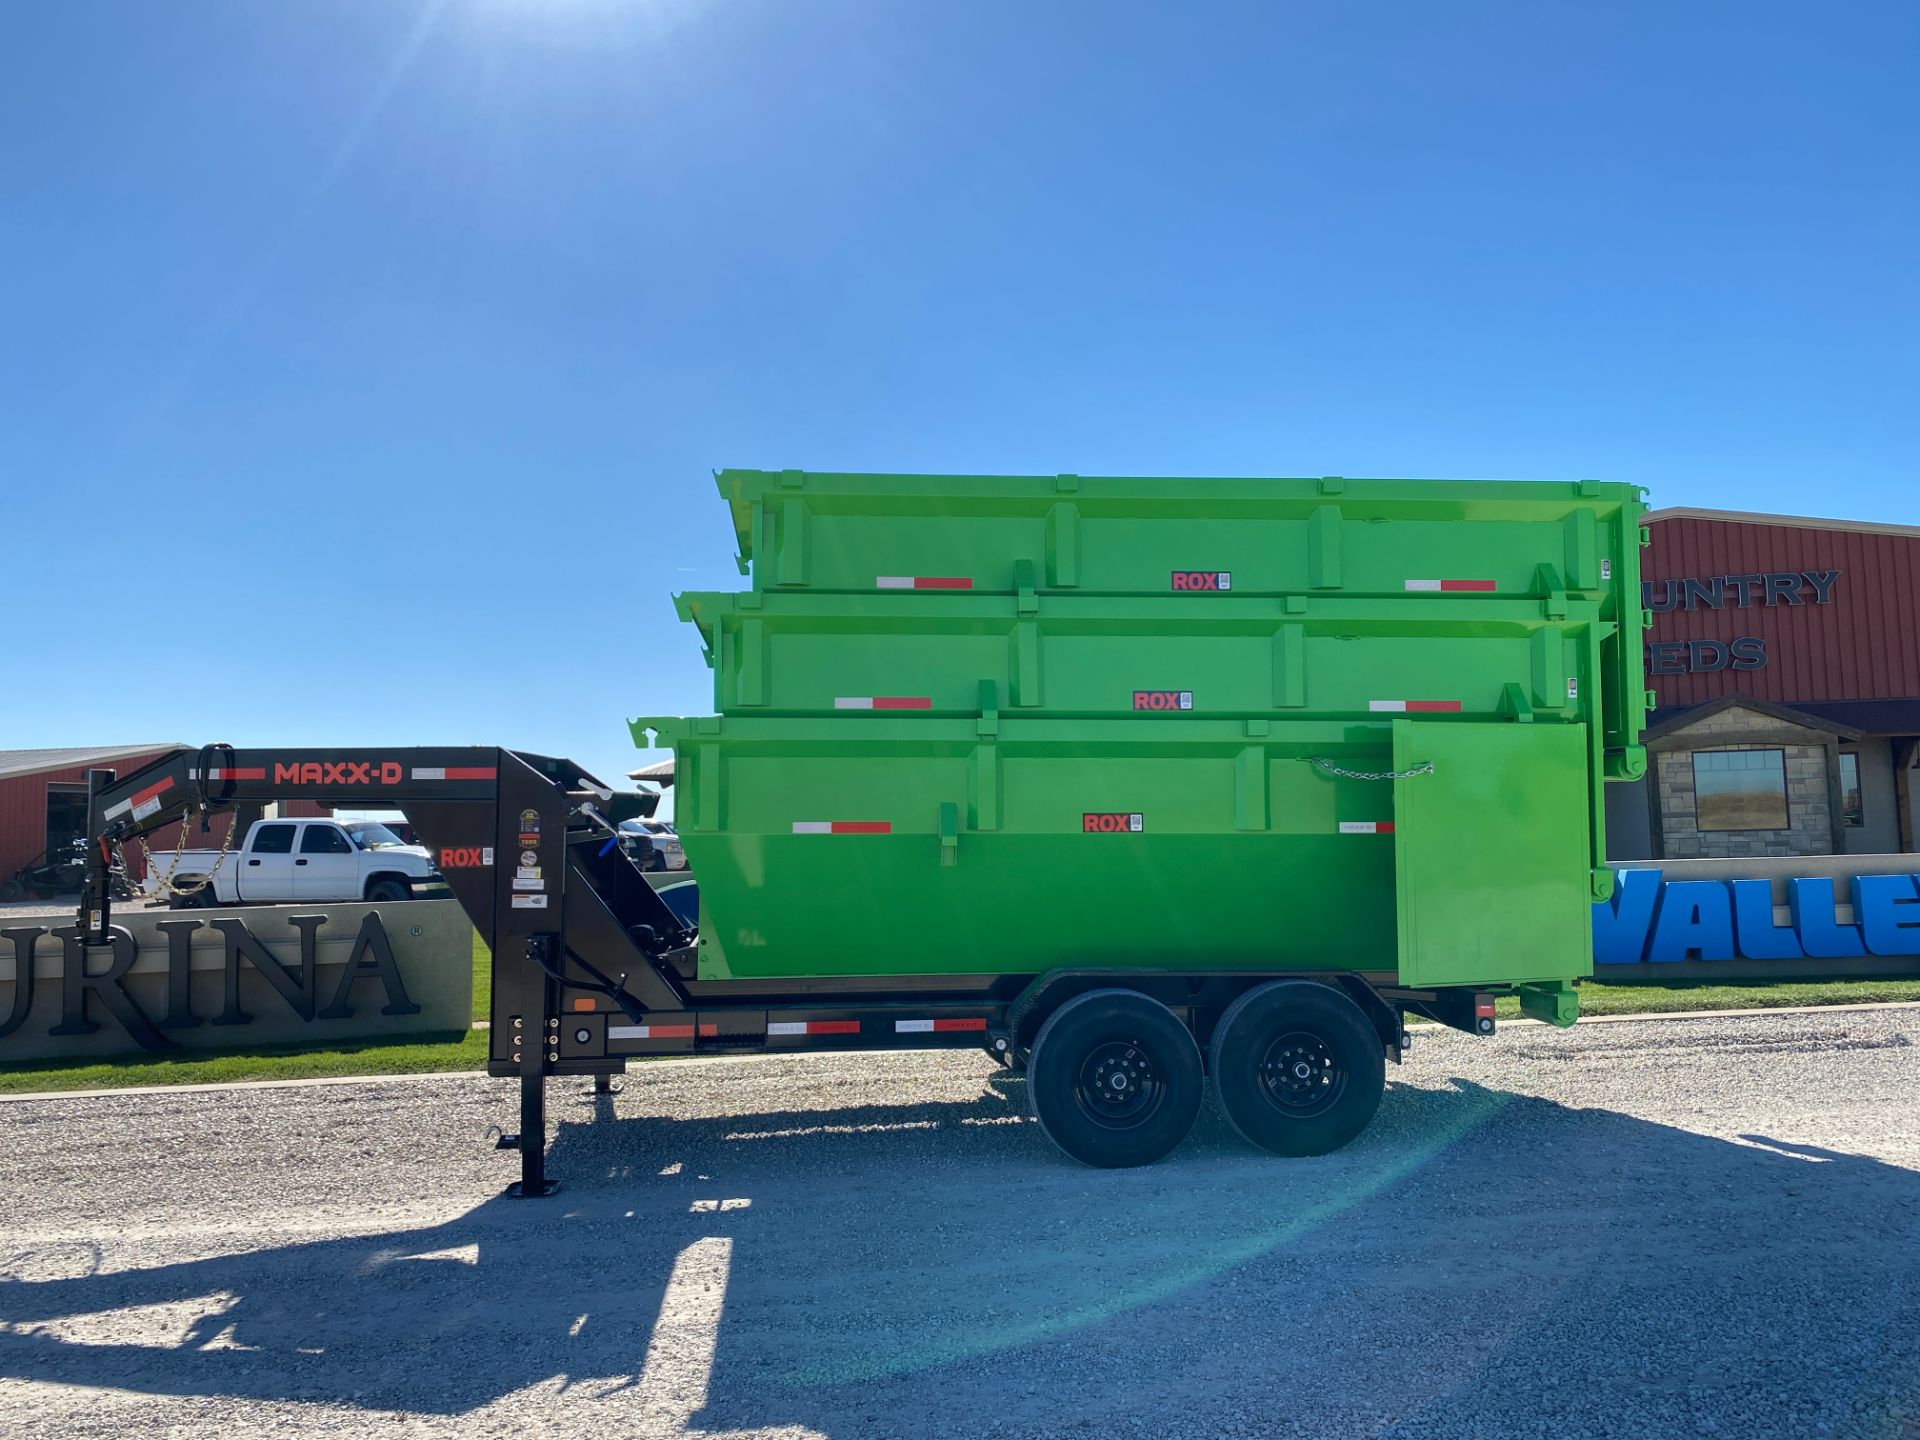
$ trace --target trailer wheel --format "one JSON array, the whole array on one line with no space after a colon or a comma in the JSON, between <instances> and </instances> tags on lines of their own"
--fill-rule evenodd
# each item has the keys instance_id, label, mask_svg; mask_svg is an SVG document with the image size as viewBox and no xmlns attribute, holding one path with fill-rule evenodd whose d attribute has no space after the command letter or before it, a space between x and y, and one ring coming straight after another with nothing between
<instances>
[{"instance_id":1,"label":"trailer wheel","mask_svg":"<svg viewBox=\"0 0 1920 1440\"><path fill-rule=\"evenodd\" d=\"M1033 1111L1047 1137L1066 1154L1091 1166L1107 1168L1148 1164L1163 1158L1188 1134L1198 1112L1205 1087L1199 1048L1187 1026L1163 1005L1136 991L1108 987L1082 994L1062 1004L1042 1025L1030 1051L1028 1086Z\"/></svg>"},{"instance_id":2,"label":"trailer wheel","mask_svg":"<svg viewBox=\"0 0 1920 1440\"><path fill-rule=\"evenodd\" d=\"M1244 993L1225 1012L1215 1030L1210 1049L1210 1067L1219 1104L1236 1130L1251 1143L1279 1155L1304 1156L1328 1153L1348 1143L1364 1129L1377 1110L1384 1087L1384 1050L1372 1025L1353 1001L1328 985L1298 980L1265 983Z\"/></svg>"}]
</instances>

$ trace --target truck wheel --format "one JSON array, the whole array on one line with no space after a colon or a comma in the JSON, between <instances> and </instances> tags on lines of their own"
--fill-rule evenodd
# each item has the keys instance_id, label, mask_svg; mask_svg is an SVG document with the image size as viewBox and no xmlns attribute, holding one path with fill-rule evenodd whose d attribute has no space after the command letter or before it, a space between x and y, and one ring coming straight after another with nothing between
<instances>
[{"instance_id":1,"label":"truck wheel","mask_svg":"<svg viewBox=\"0 0 1920 1440\"><path fill-rule=\"evenodd\" d=\"M1229 1007L1216 1027L1210 1049L1210 1067L1219 1104L1236 1130L1250 1142L1273 1153L1291 1156L1321 1155L1344 1146L1365 1128L1378 1108L1384 1086L1384 1049L1370 1021L1347 996L1327 985L1309 981L1274 981L1248 990Z\"/></svg>"},{"instance_id":2,"label":"truck wheel","mask_svg":"<svg viewBox=\"0 0 1920 1440\"><path fill-rule=\"evenodd\" d=\"M1105 1168L1141 1165L1157 1161L1174 1149L1190 1130L1200 1108L1204 1087L1200 1050L1187 1026L1162 1004L1136 991L1112 988L1088 992L1063 1003L1042 1025L1030 1051L1028 1085L1033 1111L1047 1137L1066 1154L1087 1164Z\"/></svg>"},{"instance_id":3,"label":"truck wheel","mask_svg":"<svg viewBox=\"0 0 1920 1440\"><path fill-rule=\"evenodd\" d=\"M401 881L390 879L377 879L368 886L366 899L371 902L382 903L392 903L412 899L411 888Z\"/></svg>"}]
</instances>

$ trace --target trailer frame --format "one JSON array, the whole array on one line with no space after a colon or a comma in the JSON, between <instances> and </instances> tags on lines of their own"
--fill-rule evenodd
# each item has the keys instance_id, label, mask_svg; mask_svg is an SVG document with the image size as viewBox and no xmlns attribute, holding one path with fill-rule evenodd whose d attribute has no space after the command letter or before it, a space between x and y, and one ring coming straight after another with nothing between
<instances>
[{"instance_id":1,"label":"trailer frame","mask_svg":"<svg viewBox=\"0 0 1920 1440\"><path fill-rule=\"evenodd\" d=\"M546 1173L545 1085L549 1076L591 1076L600 1091L633 1059L702 1054L977 1048L1018 1069L1040 1025L1056 1007L1094 988L1118 986L1139 991L1167 1006L1205 1047L1213 1020L1248 988L1276 979L1318 980L1348 994L1377 1031L1385 1053L1397 1062L1408 1044L1404 1017L1415 1012L1475 1035L1493 1033L1489 989L1402 990L1391 974L1237 969L1058 969L1038 975L978 974L701 981L695 963L697 932L684 926L618 844L618 821L651 811L654 796L616 792L570 760L496 747L377 747L240 749L223 743L173 750L126 776L92 771L88 807L89 864L77 920L84 948L110 947L114 940L111 869L123 844L175 820L279 800L402 811L437 860L443 879L493 955L488 1075L519 1080L519 1128L498 1141L520 1155L520 1176L508 1193L529 1198L552 1194L558 1183Z\"/></svg>"}]
</instances>

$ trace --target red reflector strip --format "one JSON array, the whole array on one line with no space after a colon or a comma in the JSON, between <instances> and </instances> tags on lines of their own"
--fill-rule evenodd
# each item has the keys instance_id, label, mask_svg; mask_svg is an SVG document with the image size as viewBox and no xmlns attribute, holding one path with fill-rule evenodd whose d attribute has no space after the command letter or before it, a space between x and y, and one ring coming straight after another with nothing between
<instances>
[{"instance_id":1,"label":"red reflector strip","mask_svg":"<svg viewBox=\"0 0 1920 1440\"><path fill-rule=\"evenodd\" d=\"M770 1036L787 1036L858 1033L862 1023L857 1020L825 1020L801 1022L768 1022L766 1033Z\"/></svg>"},{"instance_id":2,"label":"red reflector strip","mask_svg":"<svg viewBox=\"0 0 1920 1440\"><path fill-rule=\"evenodd\" d=\"M1377 821L1375 822L1338 822L1338 832L1342 834L1391 834L1394 830L1394 821Z\"/></svg>"},{"instance_id":3,"label":"red reflector strip","mask_svg":"<svg viewBox=\"0 0 1920 1440\"><path fill-rule=\"evenodd\" d=\"M948 1017L927 1019L899 1020L895 1022L895 1033L985 1032L987 1023L984 1017Z\"/></svg>"},{"instance_id":4,"label":"red reflector strip","mask_svg":"<svg viewBox=\"0 0 1920 1440\"><path fill-rule=\"evenodd\" d=\"M888 821L797 821L792 823L792 834L889 834L892 828Z\"/></svg>"},{"instance_id":5,"label":"red reflector strip","mask_svg":"<svg viewBox=\"0 0 1920 1440\"><path fill-rule=\"evenodd\" d=\"M1477 1017L1493 1016L1495 1012L1495 1004L1490 998L1476 1001L1475 1012Z\"/></svg>"},{"instance_id":6,"label":"red reflector strip","mask_svg":"<svg viewBox=\"0 0 1920 1440\"><path fill-rule=\"evenodd\" d=\"M461 781L492 780L497 779L497 769L493 767L415 767L411 772L411 778L416 781L427 780Z\"/></svg>"},{"instance_id":7,"label":"red reflector strip","mask_svg":"<svg viewBox=\"0 0 1920 1440\"><path fill-rule=\"evenodd\" d=\"M718 1037L718 1023L701 1023L698 1028L698 1036L703 1037Z\"/></svg>"},{"instance_id":8,"label":"red reflector strip","mask_svg":"<svg viewBox=\"0 0 1920 1440\"><path fill-rule=\"evenodd\" d=\"M1405 590L1410 591L1435 592L1494 592L1497 587L1493 580L1477 579L1410 579L1405 581Z\"/></svg>"},{"instance_id":9,"label":"red reflector strip","mask_svg":"<svg viewBox=\"0 0 1920 1440\"><path fill-rule=\"evenodd\" d=\"M165 777L132 796L130 802L135 808L156 797L172 787L174 783L171 777Z\"/></svg>"},{"instance_id":10,"label":"red reflector strip","mask_svg":"<svg viewBox=\"0 0 1920 1440\"><path fill-rule=\"evenodd\" d=\"M693 1038L696 1028L690 1024L667 1024L663 1025L627 1025L609 1026L607 1032L608 1039L629 1040L651 1040Z\"/></svg>"},{"instance_id":11,"label":"red reflector strip","mask_svg":"<svg viewBox=\"0 0 1920 1440\"><path fill-rule=\"evenodd\" d=\"M242 768L209 768L206 773L206 780L213 781L265 780L266 776L265 768Z\"/></svg>"},{"instance_id":12,"label":"red reflector strip","mask_svg":"<svg viewBox=\"0 0 1920 1440\"><path fill-rule=\"evenodd\" d=\"M875 583L878 589L937 589L970 590L973 586L973 580L969 577L896 576L877 576Z\"/></svg>"},{"instance_id":13,"label":"red reflector strip","mask_svg":"<svg viewBox=\"0 0 1920 1440\"><path fill-rule=\"evenodd\" d=\"M1368 706L1371 712L1407 713L1457 713L1461 711L1463 702L1456 700L1370 700Z\"/></svg>"},{"instance_id":14,"label":"red reflector strip","mask_svg":"<svg viewBox=\"0 0 1920 1440\"><path fill-rule=\"evenodd\" d=\"M133 811L135 820L143 819L158 809L157 798L174 784L172 777L164 777L105 811L104 818L111 819L129 811Z\"/></svg>"},{"instance_id":15,"label":"red reflector strip","mask_svg":"<svg viewBox=\"0 0 1920 1440\"><path fill-rule=\"evenodd\" d=\"M923 710L932 708L930 697L875 696L871 697L835 697L834 708L844 710Z\"/></svg>"}]
</instances>

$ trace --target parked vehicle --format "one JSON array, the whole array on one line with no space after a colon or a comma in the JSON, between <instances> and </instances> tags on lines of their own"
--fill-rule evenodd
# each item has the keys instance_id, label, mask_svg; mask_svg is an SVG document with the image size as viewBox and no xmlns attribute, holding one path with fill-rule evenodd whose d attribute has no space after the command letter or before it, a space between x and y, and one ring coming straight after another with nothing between
<instances>
[{"instance_id":1,"label":"parked vehicle","mask_svg":"<svg viewBox=\"0 0 1920 1440\"><path fill-rule=\"evenodd\" d=\"M414 898L415 885L439 878L430 854L423 846L404 844L387 825L377 821L340 822L329 818L263 819L250 826L242 844L223 858L217 849L187 850L175 860L170 852L155 852L147 883L150 894L167 891L171 908L195 908L298 901L400 901ZM179 889L193 890L189 895L170 893ZM212 884L199 885L211 874Z\"/></svg>"},{"instance_id":2,"label":"parked vehicle","mask_svg":"<svg viewBox=\"0 0 1920 1440\"><path fill-rule=\"evenodd\" d=\"M640 869L650 871L685 870L688 864L685 853L677 833L669 822L643 818L621 822L619 827L623 845Z\"/></svg>"},{"instance_id":3,"label":"parked vehicle","mask_svg":"<svg viewBox=\"0 0 1920 1440\"><path fill-rule=\"evenodd\" d=\"M659 894L618 843L620 821L651 812L653 796L620 796L569 760L498 748L176 751L93 796L94 833L119 841L199 808L285 799L402 808L437 852L475 857L448 882L493 957L488 1073L520 1080L521 1195L546 1194L544 1078L615 1073L637 1056L978 1046L1021 1071L1040 1127L1066 1154L1097 1167L1152 1163L1181 1143L1209 1090L1246 1140L1279 1155L1321 1155L1369 1124L1414 1013L1481 1037L1494 1033L1496 994L1514 995L1527 1016L1569 1026L1592 963L1591 906L1613 892L1602 846L1603 783L1644 774L1640 492L1626 485L803 474L726 471L719 474L754 591L677 597L713 665L717 715L633 719L636 742L673 748L679 835L700 881L693 896ZM109 943L109 912L93 874L81 918L94 945Z\"/></svg>"},{"instance_id":4,"label":"parked vehicle","mask_svg":"<svg viewBox=\"0 0 1920 1440\"><path fill-rule=\"evenodd\" d=\"M85 880L88 862L88 847L84 837L75 837L68 845L51 854L45 851L0 885L0 901L13 902L29 898L44 899L79 893ZM116 898L131 898L133 892L120 865L116 864L109 871Z\"/></svg>"}]
</instances>

